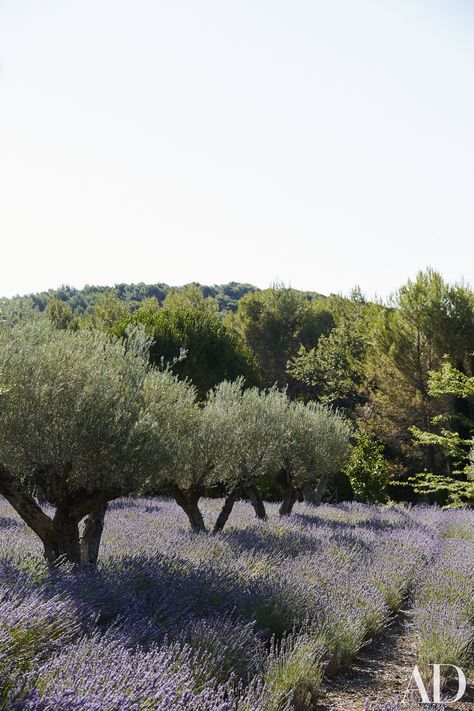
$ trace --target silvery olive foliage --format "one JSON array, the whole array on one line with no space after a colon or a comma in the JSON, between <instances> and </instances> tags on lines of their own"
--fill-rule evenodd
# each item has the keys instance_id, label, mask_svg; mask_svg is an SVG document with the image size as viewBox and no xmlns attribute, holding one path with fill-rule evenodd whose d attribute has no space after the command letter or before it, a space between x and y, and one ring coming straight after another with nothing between
<instances>
[{"instance_id":1,"label":"silvery olive foliage","mask_svg":"<svg viewBox=\"0 0 474 711\"><path fill-rule=\"evenodd\" d=\"M216 484L219 480L219 476L216 472L216 468L223 456L227 447L226 436L226 430L211 408L194 402L193 407L186 412L181 419L180 430L181 442L179 450L175 451L164 471L165 476L184 490L198 490L204 494L204 490Z\"/></svg>"},{"instance_id":2,"label":"silvery olive foliage","mask_svg":"<svg viewBox=\"0 0 474 711\"><path fill-rule=\"evenodd\" d=\"M2 393L0 397L0 461L24 482L36 474L44 481L45 495L52 488L71 493L78 489L94 490L101 488L128 489L142 465L139 443L135 430L144 402L144 385L147 375L146 361L134 349L126 350L121 343L111 341L100 332L84 331L74 333L52 329L43 323L35 323L10 331L2 332L0 336L0 372Z\"/></svg>"},{"instance_id":3,"label":"silvery olive foliage","mask_svg":"<svg viewBox=\"0 0 474 711\"><path fill-rule=\"evenodd\" d=\"M179 380L169 372L151 371L145 382L145 405L140 418L140 430L145 433L144 440L148 445L147 460L149 473L143 483L143 490L148 491L165 491L172 495L188 516L192 529L196 531L204 531L206 526L198 505L199 500L215 482L212 478L216 463L221 457L225 433L213 416L211 411L198 402L196 389L186 381ZM168 391L163 394L163 376L167 377Z\"/></svg>"},{"instance_id":4,"label":"silvery olive foliage","mask_svg":"<svg viewBox=\"0 0 474 711\"><path fill-rule=\"evenodd\" d=\"M238 487L245 489L252 500L258 518L265 518L266 512L257 490L265 484L276 481L280 485L284 500L281 509L282 515L290 514L297 497L307 486L312 491L319 488L319 496L323 493L330 479L345 464L350 448L349 439L351 431L349 424L338 414L320 405L292 402L285 392L273 388L263 392L253 389L244 390L241 381L221 383L212 393L207 404L225 435L225 446L222 455L214 468L214 475L226 485L229 495L214 530L221 530L227 519Z\"/></svg>"},{"instance_id":5,"label":"silvery olive foliage","mask_svg":"<svg viewBox=\"0 0 474 711\"><path fill-rule=\"evenodd\" d=\"M351 432L350 426L344 418L327 407L312 403L306 404L299 401L291 401L284 392L279 392L272 408L272 414L275 418L279 444L279 469L274 473L283 496L283 502L279 512L283 515L289 515L299 494L310 492L310 497L315 496L315 489L318 489L318 496L322 496L331 478L336 472L341 470L346 461L350 448L349 440Z\"/></svg>"},{"instance_id":6,"label":"silvery olive foliage","mask_svg":"<svg viewBox=\"0 0 474 711\"><path fill-rule=\"evenodd\" d=\"M187 381L181 381L168 370L159 370L151 369L144 380L143 391L143 407L138 419L137 427L146 461L146 476L143 477L142 486L149 487L159 486L180 476L189 465L192 454L192 442L200 420L199 407L196 402L196 391Z\"/></svg>"},{"instance_id":7,"label":"silvery olive foliage","mask_svg":"<svg viewBox=\"0 0 474 711\"><path fill-rule=\"evenodd\" d=\"M349 440L351 433L351 426L342 416L326 407L315 403L292 402L281 393L282 402L280 408L281 427L280 452L282 467L291 478L295 486L317 485L323 476L330 478L344 466L350 450Z\"/></svg>"},{"instance_id":8,"label":"silvery olive foliage","mask_svg":"<svg viewBox=\"0 0 474 711\"><path fill-rule=\"evenodd\" d=\"M352 433L351 425L344 417L337 412L317 403L307 403L306 408L311 424L312 433L311 438L314 445L314 457L316 464L316 469L330 477L342 469L346 462L350 452L350 444L349 440ZM308 450L312 452L312 445ZM316 475L318 481L320 477Z\"/></svg>"},{"instance_id":9,"label":"silvery olive foliage","mask_svg":"<svg viewBox=\"0 0 474 711\"><path fill-rule=\"evenodd\" d=\"M275 389L261 392L256 388L244 389L242 378L231 382L225 381L221 383L210 393L206 407L207 412L221 432L224 444L220 457L214 468L214 480L224 482L229 489L239 484L248 485L257 483L268 471L276 471L280 465L281 457L280 445L281 427L277 412L281 406L282 393Z\"/></svg>"}]
</instances>

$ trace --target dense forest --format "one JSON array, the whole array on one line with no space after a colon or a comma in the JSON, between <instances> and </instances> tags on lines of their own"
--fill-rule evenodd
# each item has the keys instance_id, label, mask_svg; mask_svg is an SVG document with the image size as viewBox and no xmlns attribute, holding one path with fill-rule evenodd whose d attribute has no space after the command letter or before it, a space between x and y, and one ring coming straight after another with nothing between
<instances>
[{"instance_id":1,"label":"dense forest","mask_svg":"<svg viewBox=\"0 0 474 711\"><path fill-rule=\"evenodd\" d=\"M16 318L27 312L33 311L44 312L51 301L57 300L68 306L73 317L80 317L93 313L95 305L108 297L115 297L126 304L130 311L137 309L146 299L156 299L161 305L169 293L177 293L195 288L199 290L204 298L215 303L218 311L222 315L236 311L239 300L248 293L258 290L253 285L231 282L227 284L208 286L195 283L179 287L173 287L163 283L151 284L117 284L113 286L86 286L82 289L78 289L68 286L63 286L59 288L12 298L0 298L0 313L5 318ZM301 292L310 300L317 298L318 294L311 292Z\"/></svg>"},{"instance_id":2,"label":"dense forest","mask_svg":"<svg viewBox=\"0 0 474 711\"><path fill-rule=\"evenodd\" d=\"M165 283L149 284L127 284L123 283L112 286L86 286L82 289L77 289L67 286L63 286L58 289L21 296L17 296L11 299L0 298L0 310L4 315L17 316L29 310L42 312L46 309L50 301L59 300L69 307L73 316L81 316L92 313L97 302L107 297L113 296L126 304L130 310L136 309L144 300L153 298L162 303L170 291L184 291L187 287L171 287ZM256 289L251 285L232 282L226 285L216 286L204 286L195 284L205 298L212 298L216 300L219 311L223 312L236 310L238 299Z\"/></svg>"},{"instance_id":3,"label":"dense forest","mask_svg":"<svg viewBox=\"0 0 474 711\"><path fill-rule=\"evenodd\" d=\"M219 286L192 284L178 288L160 284L117 285L113 287L85 287L82 291L68 287L0 301L0 316L5 327L27 320L46 320L61 331L99 330L112 339L127 339L140 328L147 337L150 361L161 368L167 365L179 378L192 382L202 402L216 384L242 376L247 386L285 389L291 400L304 403L316 402L334 409L352 425L352 453L350 463L332 481L326 495L334 500L352 498L375 503L390 498L451 504L470 503L474 500L471 456L474 419L474 292L465 284L447 284L437 272L428 269L402 286L387 303L368 301L358 288L347 296L302 292L279 284L265 290L234 282ZM279 497L270 485L265 495Z\"/></svg>"}]
</instances>

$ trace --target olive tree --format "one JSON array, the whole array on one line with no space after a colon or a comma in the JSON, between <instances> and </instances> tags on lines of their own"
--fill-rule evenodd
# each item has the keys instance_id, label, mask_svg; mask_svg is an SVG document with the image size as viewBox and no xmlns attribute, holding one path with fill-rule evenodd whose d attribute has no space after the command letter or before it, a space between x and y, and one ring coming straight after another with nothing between
<instances>
[{"instance_id":1,"label":"olive tree","mask_svg":"<svg viewBox=\"0 0 474 711\"><path fill-rule=\"evenodd\" d=\"M205 493L223 444L223 436L218 424L212 417L210 412L198 404L196 389L189 382L178 380L177 376L167 373L168 390L165 397L163 391L163 384L159 382L162 374L156 371L146 382L145 391L145 405L142 418L142 426L148 429L147 441L150 447L146 457L153 470L145 483L146 489L165 489L185 512L194 531L204 531L206 527L198 504L199 500ZM167 425L163 426L164 417L162 411L165 406L166 410Z\"/></svg>"},{"instance_id":2,"label":"olive tree","mask_svg":"<svg viewBox=\"0 0 474 711\"><path fill-rule=\"evenodd\" d=\"M307 468L300 477L300 485L307 502L313 505L319 505L331 479L346 466L351 450L350 441L352 430L350 423L336 411L316 403L309 403L306 407L313 423L313 435L315 447L314 464Z\"/></svg>"},{"instance_id":3,"label":"olive tree","mask_svg":"<svg viewBox=\"0 0 474 711\"><path fill-rule=\"evenodd\" d=\"M159 375L163 393L163 403L160 415L154 417L153 433L156 441L151 444L145 396L152 380L155 384L154 401L159 399L156 376L148 367L142 353L138 349L111 341L102 333L84 330L76 333L56 330L43 323L28 325L0 332L0 491L42 541L46 558L51 562L62 556L74 564L95 564L103 515L107 502L136 490L151 465L147 456L152 446L155 453L160 449L160 421L164 432L172 407L172 397L166 397L170 387L170 376L164 372ZM46 502L54 508L52 514L44 510L32 495L38 486ZM81 541L79 523L88 516ZM156 454L152 466L158 464Z\"/></svg>"},{"instance_id":4,"label":"olive tree","mask_svg":"<svg viewBox=\"0 0 474 711\"><path fill-rule=\"evenodd\" d=\"M183 446L180 453L179 466L170 472L172 483L169 488L170 492L188 516L193 531L205 531L206 527L198 505L199 499L204 496L207 490L218 482L218 475L216 469L225 451L227 445L225 437L226 429L221 427L219 420L215 419L210 409L198 406L195 411L191 426L187 431L182 441Z\"/></svg>"},{"instance_id":5,"label":"olive tree","mask_svg":"<svg viewBox=\"0 0 474 711\"><path fill-rule=\"evenodd\" d=\"M289 515L299 494L308 489L315 498L314 488L318 489L320 497L324 491L331 476L344 466L349 450L350 427L343 418L329 408L313 403L304 404L303 402L290 400L284 391L275 393L272 403L271 413L275 420L275 429L278 433L279 447L279 468L277 472L272 472L283 494L283 499L280 509L280 515Z\"/></svg>"},{"instance_id":6,"label":"olive tree","mask_svg":"<svg viewBox=\"0 0 474 711\"><path fill-rule=\"evenodd\" d=\"M250 499L258 518L266 519L266 512L258 487L261 480L267 473L278 469L280 456L279 439L280 432L273 409L279 405L281 394L275 389L261 392L256 388L244 389L242 379L231 382L226 381L220 384L210 393L206 406L208 414L220 430L224 442L219 459L215 463L213 474L215 480L224 484L228 493L221 511L215 525L215 531L222 530L241 491L243 491Z\"/></svg>"},{"instance_id":7,"label":"olive tree","mask_svg":"<svg viewBox=\"0 0 474 711\"><path fill-rule=\"evenodd\" d=\"M316 445L314 434L314 422L309 409L303 403L290 401L283 393L277 415L281 430L280 451L281 461L279 470L276 476L277 483L282 492L283 500L280 509L280 515L290 515L298 494L298 486L310 471L315 471Z\"/></svg>"}]
</instances>

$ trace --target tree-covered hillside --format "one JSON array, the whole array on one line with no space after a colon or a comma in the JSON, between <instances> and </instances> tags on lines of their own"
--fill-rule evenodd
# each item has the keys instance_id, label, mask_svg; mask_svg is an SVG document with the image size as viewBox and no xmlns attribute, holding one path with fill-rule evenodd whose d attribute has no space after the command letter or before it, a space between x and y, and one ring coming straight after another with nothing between
<instances>
[{"instance_id":1,"label":"tree-covered hillside","mask_svg":"<svg viewBox=\"0 0 474 711\"><path fill-rule=\"evenodd\" d=\"M23 313L31 310L41 312L45 311L50 301L58 300L70 307L73 316L82 316L86 314L90 314L98 301L105 296L110 295L114 296L125 303L131 310L135 310L143 301L154 297L161 304L170 292L180 292L192 286L198 287L205 299L211 298L216 300L218 311L224 313L236 311L238 301L247 294L256 290L256 286L231 281L227 284L207 286L196 283L189 285L174 287L164 283L148 284L141 283L135 284L120 283L113 286L101 286L87 285L82 289L66 286L46 291L8 298L4 297L0 298L0 312L4 317ZM318 294L306 291L307 299L315 298Z\"/></svg>"}]
</instances>

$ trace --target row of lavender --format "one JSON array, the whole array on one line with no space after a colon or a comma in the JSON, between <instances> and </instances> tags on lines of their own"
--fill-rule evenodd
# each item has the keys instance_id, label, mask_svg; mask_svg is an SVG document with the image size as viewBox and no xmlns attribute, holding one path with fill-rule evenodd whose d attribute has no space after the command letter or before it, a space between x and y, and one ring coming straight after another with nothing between
<instances>
[{"instance_id":1,"label":"row of lavender","mask_svg":"<svg viewBox=\"0 0 474 711\"><path fill-rule=\"evenodd\" d=\"M424 679L430 679L432 670L428 668L431 664L455 665L462 669L468 679L472 678L474 662L474 512L465 510L444 512L434 508L415 509L417 521L438 533L430 565L418 572L412 593L411 625L416 637L416 661L422 670ZM420 696L416 693L413 699L407 696L402 702L389 702L381 706L368 702L366 711L413 711L421 709L435 709L442 711L454 707L448 704L422 704ZM446 668L442 673L443 685L450 682L451 674ZM452 683L452 697L458 692L457 683ZM431 691L428 683L427 691L429 699ZM412 671L407 668L407 676Z\"/></svg>"},{"instance_id":2,"label":"row of lavender","mask_svg":"<svg viewBox=\"0 0 474 711\"><path fill-rule=\"evenodd\" d=\"M460 511L453 514L448 514L440 519L439 514L434 513L434 521L440 534L440 538L432 564L424 574L418 577L414 593L414 603L413 618L419 640L418 657L421 664L453 664L465 669L472 666L472 654L474 650L474 512ZM429 510L425 510L423 518L427 524L432 523Z\"/></svg>"},{"instance_id":3,"label":"row of lavender","mask_svg":"<svg viewBox=\"0 0 474 711\"><path fill-rule=\"evenodd\" d=\"M108 514L99 570L94 574L74 573L65 567L50 577L35 540L6 504L0 508L1 573L0 594L0 680L3 707L23 709L143 709L205 711L274 711L311 708L325 674L349 662L363 643L385 626L404 601L409 589L416 588L418 609L424 604L423 591L441 558L440 546L458 545L452 531L474 532L474 514L423 509L381 509L354 504L314 509L298 504L293 519L282 522L272 506L268 523L256 523L247 504L238 504L229 531L216 536L190 533L175 505L167 500L140 500L117 501ZM207 500L203 510L211 524L217 514L219 502ZM464 538L465 548L472 554L473 544ZM460 598L468 599L465 588Z\"/></svg>"}]
</instances>

